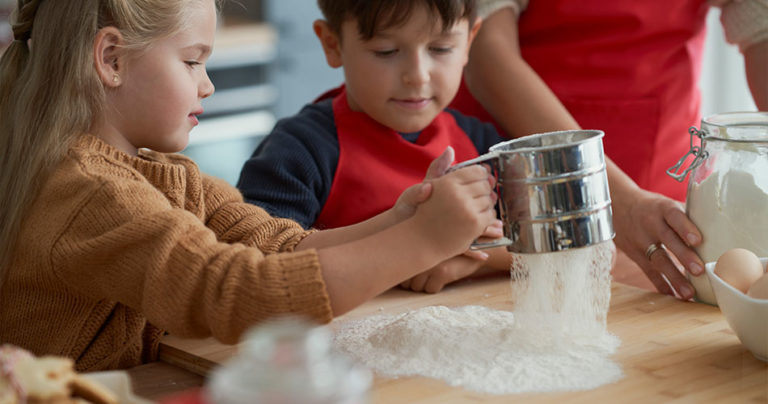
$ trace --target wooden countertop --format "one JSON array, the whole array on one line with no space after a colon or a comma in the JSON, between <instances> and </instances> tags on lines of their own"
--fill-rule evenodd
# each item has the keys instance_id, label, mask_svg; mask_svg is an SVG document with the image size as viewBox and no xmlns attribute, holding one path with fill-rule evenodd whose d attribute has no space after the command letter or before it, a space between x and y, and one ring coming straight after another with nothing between
<instances>
[{"instance_id":1,"label":"wooden countertop","mask_svg":"<svg viewBox=\"0 0 768 404\"><path fill-rule=\"evenodd\" d=\"M768 364L755 359L740 343L717 308L699 303L684 302L643 289L615 282L612 286L611 306L608 317L608 330L621 338L622 343L613 357L623 368L625 375L619 382L582 392L489 396L448 386L441 381L418 377L393 379L376 377L371 393L371 403L409 402L414 403L455 402L480 402L497 403L524 400L528 402L595 402L611 400L652 402L665 401L706 402L711 401L768 402ZM429 305L457 306L471 304L479 304L498 309L509 309L509 278L499 276L462 282L434 295L418 294L396 289L391 290L349 313L336 319L334 324L372 314L400 312ZM156 372L155 378L168 375L170 371L181 372L192 381L196 376L189 372L203 374L235 353L237 347L220 344L213 340L186 340L168 336L161 345L161 360L172 365L145 365L146 371L137 368L132 371L138 394L157 397L163 394L162 388L157 385L142 391L150 381L137 382L149 372ZM625 265L627 260L620 260L619 265Z\"/></svg>"}]
</instances>

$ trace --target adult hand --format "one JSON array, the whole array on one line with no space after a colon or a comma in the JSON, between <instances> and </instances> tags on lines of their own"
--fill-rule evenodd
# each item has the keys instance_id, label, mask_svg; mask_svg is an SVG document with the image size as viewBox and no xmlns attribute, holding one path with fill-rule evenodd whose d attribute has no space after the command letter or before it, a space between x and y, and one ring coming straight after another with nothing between
<instances>
[{"instance_id":1,"label":"adult hand","mask_svg":"<svg viewBox=\"0 0 768 404\"><path fill-rule=\"evenodd\" d=\"M697 246L702 240L701 234L693 222L686 215L682 204L662 195L637 188L631 195L623 195L615 205L613 218L616 235L615 242L618 248L622 249L633 261L637 263L659 292L670 295L676 295L685 300L691 299L696 292L673 260L674 258L695 276L703 273L704 264L692 247Z\"/></svg>"}]
</instances>

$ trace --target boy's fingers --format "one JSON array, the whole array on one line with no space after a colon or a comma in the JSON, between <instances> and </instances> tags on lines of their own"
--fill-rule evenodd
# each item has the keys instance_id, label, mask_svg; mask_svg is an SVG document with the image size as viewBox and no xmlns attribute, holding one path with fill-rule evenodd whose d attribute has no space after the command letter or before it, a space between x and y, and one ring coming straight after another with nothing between
<instances>
[{"instance_id":1,"label":"boy's fingers","mask_svg":"<svg viewBox=\"0 0 768 404\"><path fill-rule=\"evenodd\" d=\"M432 271L426 271L413 277L410 281L409 289L413 291L419 292L423 291L426 284L430 276L429 273Z\"/></svg>"},{"instance_id":2,"label":"boy's fingers","mask_svg":"<svg viewBox=\"0 0 768 404\"><path fill-rule=\"evenodd\" d=\"M429 167L425 176L425 179L430 179L437 178L445 174L447 170L451 165L455 158L455 154L454 149L449 145L444 152L437 158L433 160Z\"/></svg>"},{"instance_id":3,"label":"boy's fingers","mask_svg":"<svg viewBox=\"0 0 768 404\"><path fill-rule=\"evenodd\" d=\"M424 287L424 292L431 294L437 293L441 291L445 286L448 282L440 277L430 277Z\"/></svg>"}]
</instances>

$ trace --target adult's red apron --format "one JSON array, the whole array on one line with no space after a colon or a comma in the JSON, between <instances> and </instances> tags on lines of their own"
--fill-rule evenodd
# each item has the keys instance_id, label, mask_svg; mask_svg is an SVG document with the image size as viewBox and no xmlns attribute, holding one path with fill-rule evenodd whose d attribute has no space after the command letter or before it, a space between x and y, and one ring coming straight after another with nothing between
<instances>
[{"instance_id":1,"label":"adult's red apron","mask_svg":"<svg viewBox=\"0 0 768 404\"><path fill-rule=\"evenodd\" d=\"M313 227L320 228L335 228L360 222L376 215L392 207L402 192L410 186L422 181L430 163L450 145L455 149L457 162L479 156L475 146L449 113L441 112L430 125L423 129L415 143L408 142L397 132L379 123L364 113L350 110L344 88L326 94L333 96L333 110L339 145L339 159L329 196Z\"/></svg>"},{"instance_id":2,"label":"adult's red apron","mask_svg":"<svg viewBox=\"0 0 768 404\"><path fill-rule=\"evenodd\" d=\"M685 186L669 177L664 172L689 150L688 127L699 124L700 95L698 90L707 8L705 0L532 0L519 19L520 44L523 57L557 95L582 128L603 130L605 153L642 187L681 200L685 198ZM493 121L463 86L452 107L470 115L489 121Z\"/></svg>"}]
</instances>

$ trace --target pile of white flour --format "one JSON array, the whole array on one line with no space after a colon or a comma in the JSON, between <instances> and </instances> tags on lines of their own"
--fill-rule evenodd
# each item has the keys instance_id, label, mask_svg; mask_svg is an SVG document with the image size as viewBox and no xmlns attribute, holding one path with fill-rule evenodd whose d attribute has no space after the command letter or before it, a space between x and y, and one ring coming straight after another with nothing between
<instances>
[{"instance_id":1,"label":"pile of white flour","mask_svg":"<svg viewBox=\"0 0 768 404\"><path fill-rule=\"evenodd\" d=\"M483 393L498 394L586 390L619 380L622 376L621 367L609 358L620 344L619 338L606 332L606 316L610 294L610 268L613 251L612 242L595 246L556 253L521 255L512 268L512 299L515 305L514 313L477 306L456 307L432 306L396 315L384 314L344 323L337 332L335 343L337 348L385 377L422 376L444 380L448 384Z\"/></svg>"}]
</instances>

